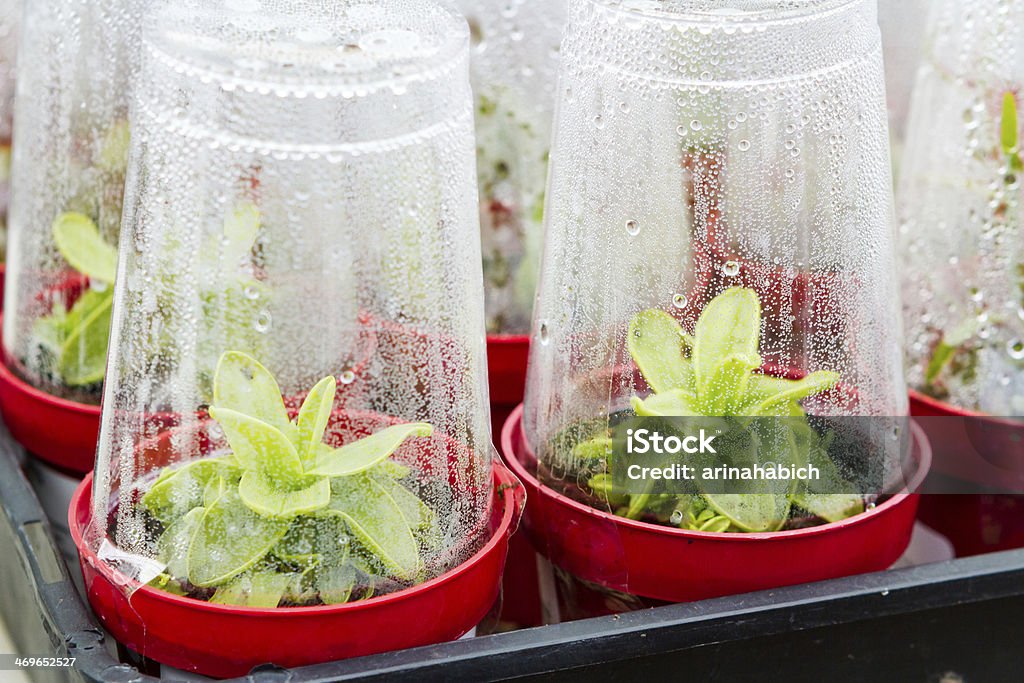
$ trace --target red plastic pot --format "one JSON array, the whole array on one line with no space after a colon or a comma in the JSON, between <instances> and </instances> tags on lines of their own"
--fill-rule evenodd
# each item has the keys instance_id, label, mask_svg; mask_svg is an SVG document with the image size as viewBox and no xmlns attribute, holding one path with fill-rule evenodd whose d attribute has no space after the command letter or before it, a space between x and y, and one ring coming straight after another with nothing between
<instances>
[{"instance_id":1,"label":"red plastic pot","mask_svg":"<svg viewBox=\"0 0 1024 683\"><path fill-rule=\"evenodd\" d=\"M137 583L99 559L82 538L91 518L92 474L81 483L68 511L71 534L78 549L88 600L104 626L119 642L142 655L171 666L217 677L240 677L261 663L273 663L287 668L454 640L468 632L482 620L496 599L510 536L516 528L523 497L523 488L500 463L495 463L493 505L489 522L490 538L469 560L437 578L399 592L343 605L266 609L220 605L178 596Z\"/></svg>"},{"instance_id":2,"label":"red plastic pot","mask_svg":"<svg viewBox=\"0 0 1024 683\"><path fill-rule=\"evenodd\" d=\"M516 406L522 403L525 391L526 373L529 356L530 337L526 335L488 335L487 340L488 373L492 423L492 432L495 436L499 435L505 422Z\"/></svg>"},{"instance_id":3,"label":"red plastic pot","mask_svg":"<svg viewBox=\"0 0 1024 683\"><path fill-rule=\"evenodd\" d=\"M910 391L911 412L919 421L934 446L935 472L955 481L963 482L968 490L977 486L1017 493L996 493L930 494L923 497L919 515L922 521L949 539L959 557L1024 547L1024 439L1024 423L974 412Z\"/></svg>"},{"instance_id":4,"label":"red plastic pot","mask_svg":"<svg viewBox=\"0 0 1024 683\"><path fill-rule=\"evenodd\" d=\"M11 435L31 453L64 472L81 477L92 469L99 430L101 410L99 406L80 403L56 397L38 389L18 377L9 367L9 357L0 342L0 409Z\"/></svg>"},{"instance_id":5,"label":"red plastic pot","mask_svg":"<svg viewBox=\"0 0 1024 683\"><path fill-rule=\"evenodd\" d=\"M503 458L526 488L527 504L523 520L525 531L537 549L556 565L582 580L614 590L654 600L684 602L882 570L893 564L907 548L913 528L919 493L899 492L871 510L841 522L810 528L769 533L721 534L691 531L629 520L584 505L543 486L528 470L534 460L522 431L522 406L512 414L502 433ZM916 466L908 490L915 491L928 473L932 452L923 431L912 423Z\"/></svg>"},{"instance_id":6,"label":"red plastic pot","mask_svg":"<svg viewBox=\"0 0 1024 683\"><path fill-rule=\"evenodd\" d=\"M0 263L0 313L2 313L4 304L5 285L6 273L6 263Z\"/></svg>"}]
</instances>

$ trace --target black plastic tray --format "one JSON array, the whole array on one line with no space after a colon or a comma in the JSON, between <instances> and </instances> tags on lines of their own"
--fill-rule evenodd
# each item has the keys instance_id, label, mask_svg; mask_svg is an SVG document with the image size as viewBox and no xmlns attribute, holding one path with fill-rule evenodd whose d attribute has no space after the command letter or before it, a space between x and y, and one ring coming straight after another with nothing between
<instances>
[{"instance_id":1,"label":"black plastic tray","mask_svg":"<svg viewBox=\"0 0 1024 683\"><path fill-rule=\"evenodd\" d=\"M478 681L530 678L593 681L603 680L784 681L843 681L998 682L1024 680L1024 550L1020 550L837 580L538 628L291 670L262 666L242 680L252 683L306 683L336 681ZM117 661L104 644L104 636L71 581L41 507L18 464L19 452L4 433L0 440L0 607L21 654L76 657L74 669L35 669L30 672L36 683L79 681L113 683L160 680Z\"/></svg>"}]
</instances>

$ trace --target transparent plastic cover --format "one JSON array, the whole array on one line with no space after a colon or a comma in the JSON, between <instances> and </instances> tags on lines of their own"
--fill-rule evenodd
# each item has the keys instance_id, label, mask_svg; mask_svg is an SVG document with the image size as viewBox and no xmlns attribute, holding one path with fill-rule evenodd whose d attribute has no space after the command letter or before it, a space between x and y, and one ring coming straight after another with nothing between
<instances>
[{"instance_id":1,"label":"transparent plastic cover","mask_svg":"<svg viewBox=\"0 0 1024 683\"><path fill-rule=\"evenodd\" d=\"M864 509L891 482L907 403L901 365L891 183L880 42L874 0L798 2L577 0L571 4L562 62L546 219L546 238L528 378L524 428L543 481L577 499L637 519L711 531L764 531L841 519ZM624 488L615 473L623 427L666 416L687 418L761 416L774 435L752 451L719 453L712 465L770 464L795 465L809 457L822 471L821 489L776 482L736 490L767 495L737 496L700 479L668 487ZM735 428L737 420L705 422L708 433Z\"/></svg>"},{"instance_id":2,"label":"transparent plastic cover","mask_svg":"<svg viewBox=\"0 0 1024 683\"><path fill-rule=\"evenodd\" d=\"M916 83L910 128L898 190L909 378L912 388L966 409L1007 416L1024 416L1024 245L1021 176L1024 171L1020 149L1022 93L1024 82L1024 6L986 0L968 3L943 0L935 5L927 51Z\"/></svg>"},{"instance_id":3,"label":"transparent plastic cover","mask_svg":"<svg viewBox=\"0 0 1024 683\"><path fill-rule=\"evenodd\" d=\"M540 259L544 197L557 77L559 47L567 9L567 0L457 0L457 6L468 17L472 38L471 69L476 101L476 123L483 258L488 332L496 334L526 334L529 329Z\"/></svg>"},{"instance_id":4,"label":"transparent plastic cover","mask_svg":"<svg viewBox=\"0 0 1024 683\"><path fill-rule=\"evenodd\" d=\"M138 51L140 21L148 0L40 0L25 4L16 107L17 131L12 175L13 183L3 340L8 365L31 384L51 394L86 403L99 403L106 352L129 135L127 116Z\"/></svg>"},{"instance_id":5,"label":"transparent plastic cover","mask_svg":"<svg viewBox=\"0 0 1024 683\"><path fill-rule=\"evenodd\" d=\"M11 143L15 86L15 71L21 15L21 2L14 0L4 0L0 5L0 263L4 258L6 249L11 153Z\"/></svg>"},{"instance_id":6,"label":"transparent plastic cover","mask_svg":"<svg viewBox=\"0 0 1024 683\"><path fill-rule=\"evenodd\" d=\"M133 121L132 148L89 542L107 561L141 582L210 602L265 607L343 603L399 589L438 575L468 558L488 536L492 483L481 269L466 25L454 12L429 2L217 2L163 4L148 23Z\"/></svg>"}]
</instances>

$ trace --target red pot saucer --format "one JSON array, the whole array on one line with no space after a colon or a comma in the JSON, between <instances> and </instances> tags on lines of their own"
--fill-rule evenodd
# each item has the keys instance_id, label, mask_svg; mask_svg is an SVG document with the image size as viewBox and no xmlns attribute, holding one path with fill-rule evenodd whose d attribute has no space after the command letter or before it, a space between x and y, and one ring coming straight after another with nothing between
<instances>
[{"instance_id":1,"label":"red pot saucer","mask_svg":"<svg viewBox=\"0 0 1024 683\"><path fill-rule=\"evenodd\" d=\"M89 601L102 623L120 643L145 656L171 666L217 677L243 676L255 666L269 662L287 668L372 654L457 639L475 627L485 616L497 597L510 537L516 527L523 500L523 489L508 470L496 461L494 469L494 494L490 524L491 538L467 561L433 580L393 593L343 605L266 609L217 605L164 592L135 582L99 559L82 539L91 514L92 473L88 475L74 495L69 512L70 533L78 549Z\"/></svg>"},{"instance_id":2,"label":"red pot saucer","mask_svg":"<svg viewBox=\"0 0 1024 683\"><path fill-rule=\"evenodd\" d=\"M910 391L910 411L928 435L934 450L934 469L938 473L987 488L1009 492L1024 493L1024 421L972 411L932 398L915 391Z\"/></svg>"},{"instance_id":3,"label":"red pot saucer","mask_svg":"<svg viewBox=\"0 0 1024 683\"><path fill-rule=\"evenodd\" d=\"M0 410L11 435L31 453L62 471L81 477L92 469L99 430L101 411L99 406L75 402L57 397L40 390L21 379L7 365L5 351L0 342L0 383Z\"/></svg>"},{"instance_id":4,"label":"red pot saucer","mask_svg":"<svg viewBox=\"0 0 1024 683\"><path fill-rule=\"evenodd\" d=\"M785 586L887 569L901 556L909 543L920 494L906 491L896 494L873 509L840 522L811 528L770 533L726 534L691 531L629 520L584 505L543 486L522 464L529 454L522 428L522 406L511 415L502 433L502 453L507 464L526 489L527 504L523 519L524 530L540 553L575 576L607 588L655 600L682 602ZM915 492L930 469L931 450L923 431L912 423L917 468L908 488Z\"/></svg>"}]
</instances>

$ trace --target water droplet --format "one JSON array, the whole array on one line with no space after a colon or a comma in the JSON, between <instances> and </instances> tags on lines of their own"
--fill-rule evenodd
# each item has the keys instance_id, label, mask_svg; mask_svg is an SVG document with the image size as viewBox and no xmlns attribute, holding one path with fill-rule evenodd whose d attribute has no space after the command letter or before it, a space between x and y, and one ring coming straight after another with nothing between
<instances>
[{"instance_id":1,"label":"water droplet","mask_svg":"<svg viewBox=\"0 0 1024 683\"><path fill-rule=\"evenodd\" d=\"M539 339L542 345L547 345L550 340L550 335L548 323L546 321L542 321L539 326Z\"/></svg>"},{"instance_id":2,"label":"water droplet","mask_svg":"<svg viewBox=\"0 0 1024 683\"><path fill-rule=\"evenodd\" d=\"M259 299L260 295L259 291L255 286L250 285L245 287L244 292L245 297L251 300L255 300Z\"/></svg>"},{"instance_id":3,"label":"water droplet","mask_svg":"<svg viewBox=\"0 0 1024 683\"><path fill-rule=\"evenodd\" d=\"M254 322L254 328L257 332L264 333L270 330L272 323L272 317L269 311L264 310L258 313Z\"/></svg>"},{"instance_id":4,"label":"water droplet","mask_svg":"<svg viewBox=\"0 0 1024 683\"><path fill-rule=\"evenodd\" d=\"M679 525L683 520L684 515L682 511L677 509L672 512L670 518L670 522L674 525Z\"/></svg>"},{"instance_id":5,"label":"water droplet","mask_svg":"<svg viewBox=\"0 0 1024 683\"><path fill-rule=\"evenodd\" d=\"M702 123L697 119L691 121L690 126L693 131L698 131L702 130Z\"/></svg>"},{"instance_id":6,"label":"water droplet","mask_svg":"<svg viewBox=\"0 0 1024 683\"><path fill-rule=\"evenodd\" d=\"M639 234L640 230L640 226L638 221L630 219L626 222L625 226L627 231L630 235L635 236Z\"/></svg>"},{"instance_id":7,"label":"water droplet","mask_svg":"<svg viewBox=\"0 0 1024 683\"><path fill-rule=\"evenodd\" d=\"M347 369L341 373L339 377L339 381L344 385L350 385L355 381L356 377L355 373L351 369Z\"/></svg>"},{"instance_id":8,"label":"water droplet","mask_svg":"<svg viewBox=\"0 0 1024 683\"><path fill-rule=\"evenodd\" d=\"M740 265L737 261L730 260L723 265L722 270L725 276L730 277L734 277L738 275L740 271Z\"/></svg>"},{"instance_id":9,"label":"water droplet","mask_svg":"<svg viewBox=\"0 0 1024 683\"><path fill-rule=\"evenodd\" d=\"M1024 340L1014 339L1007 343L1007 351L1011 358L1015 360L1024 360Z\"/></svg>"},{"instance_id":10,"label":"water droplet","mask_svg":"<svg viewBox=\"0 0 1024 683\"><path fill-rule=\"evenodd\" d=\"M751 145L750 141L745 139L739 141L737 146L739 150L744 152L749 150Z\"/></svg>"},{"instance_id":11,"label":"water droplet","mask_svg":"<svg viewBox=\"0 0 1024 683\"><path fill-rule=\"evenodd\" d=\"M684 137L688 135L688 129L683 125L679 125L677 128L677 133L682 137Z\"/></svg>"},{"instance_id":12,"label":"water droplet","mask_svg":"<svg viewBox=\"0 0 1024 683\"><path fill-rule=\"evenodd\" d=\"M676 294L673 299L673 305L675 308L682 309L687 306L688 300L686 296L682 294Z\"/></svg>"}]
</instances>

